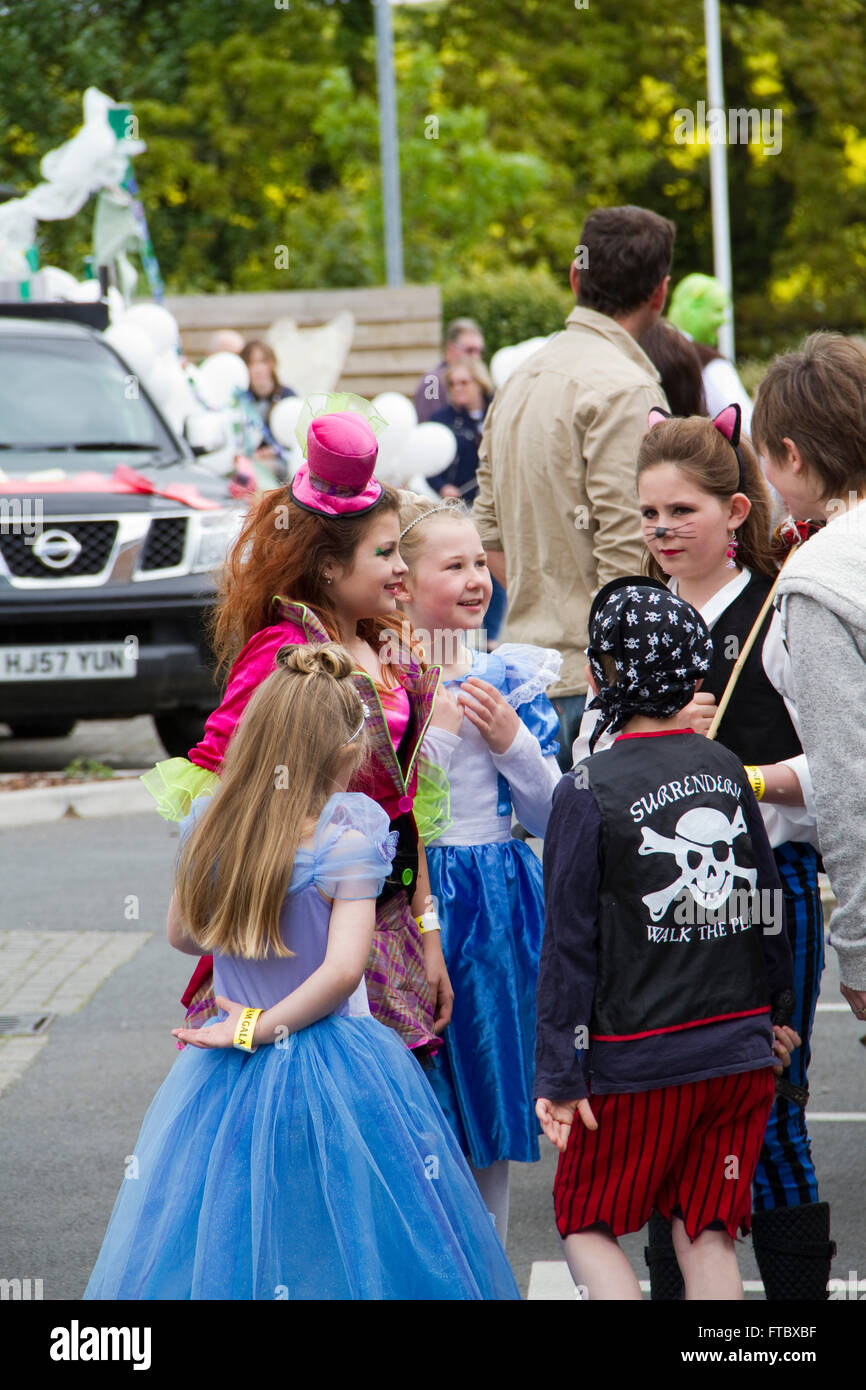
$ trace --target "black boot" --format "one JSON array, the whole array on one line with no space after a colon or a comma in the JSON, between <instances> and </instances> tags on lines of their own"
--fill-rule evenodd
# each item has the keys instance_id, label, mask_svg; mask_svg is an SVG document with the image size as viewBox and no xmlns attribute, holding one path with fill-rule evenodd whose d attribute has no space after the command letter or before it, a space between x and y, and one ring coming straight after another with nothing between
<instances>
[{"instance_id":1,"label":"black boot","mask_svg":"<svg viewBox=\"0 0 866 1390\"><path fill-rule=\"evenodd\" d=\"M827 1300L831 1261L836 1252L835 1242L830 1241L830 1211L828 1203L814 1203L805 1205L752 1212L752 1235L754 1252L764 1285L766 1301Z\"/></svg>"},{"instance_id":2,"label":"black boot","mask_svg":"<svg viewBox=\"0 0 866 1390\"><path fill-rule=\"evenodd\" d=\"M644 1256L649 1270L652 1301L672 1301L685 1299L684 1283L673 1245L671 1223L653 1210L648 1225L649 1244L644 1248Z\"/></svg>"}]
</instances>

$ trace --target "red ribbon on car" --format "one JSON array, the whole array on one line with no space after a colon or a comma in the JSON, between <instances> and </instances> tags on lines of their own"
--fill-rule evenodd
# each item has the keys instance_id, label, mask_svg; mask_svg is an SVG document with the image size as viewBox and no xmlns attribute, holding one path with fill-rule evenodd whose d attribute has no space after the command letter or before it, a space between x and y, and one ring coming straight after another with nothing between
<instances>
[{"instance_id":1,"label":"red ribbon on car","mask_svg":"<svg viewBox=\"0 0 866 1390\"><path fill-rule=\"evenodd\" d=\"M205 497L194 484L168 484L161 486L154 480L125 465L118 465L111 476L96 472L82 473L57 479L0 478L0 493L35 493L40 494L79 493L148 494L167 498L197 510L220 510L220 502Z\"/></svg>"}]
</instances>

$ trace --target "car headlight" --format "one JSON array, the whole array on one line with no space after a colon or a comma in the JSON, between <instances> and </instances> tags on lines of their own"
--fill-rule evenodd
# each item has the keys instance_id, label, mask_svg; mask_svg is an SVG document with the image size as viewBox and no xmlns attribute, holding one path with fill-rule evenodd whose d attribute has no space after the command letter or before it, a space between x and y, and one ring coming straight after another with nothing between
<instances>
[{"instance_id":1,"label":"car headlight","mask_svg":"<svg viewBox=\"0 0 866 1390\"><path fill-rule=\"evenodd\" d=\"M242 508L202 513L195 517L196 533L191 569L193 573L212 571L221 566L238 536L245 514Z\"/></svg>"}]
</instances>

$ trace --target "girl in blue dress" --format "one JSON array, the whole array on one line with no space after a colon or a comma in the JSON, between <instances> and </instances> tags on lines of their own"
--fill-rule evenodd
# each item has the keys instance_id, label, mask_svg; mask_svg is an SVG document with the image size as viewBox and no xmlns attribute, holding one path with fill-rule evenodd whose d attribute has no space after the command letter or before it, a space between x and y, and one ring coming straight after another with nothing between
<instances>
[{"instance_id":1,"label":"girl in blue dress","mask_svg":"<svg viewBox=\"0 0 866 1390\"><path fill-rule=\"evenodd\" d=\"M429 649L425 655L442 668L442 684L423 746L424 757L448 778L448 825L418 825L426 845L431 884L441 922L443 952L454 988L454 1006L444 1045L428 1075L471 1166L504 1243L508 1231L508 1160L534 1162L539 1156L533 1094L536 982L544 922L542 866L532 849L512 835L512 811L531 836L543 836L560 770L556 759L558 718L544 691L559 678L560 653L528 645L502 644L492 653L471 651L464 636L481 629L492 586L484 550L467 509L461 504L412 501L401 507L401 554L408 567L401 603L411 617L413 632Z\"/></svg>"},{"instance_id":2,"label":"girl in blue dress","mask_svg":"<svg viewBox=\"0 0 866 1390\"><path fill-rule=\"evenodd\" d=\"M344 790L366 753L365 709L351 679L352 659L332 642L317 648L293 646L280 649L275 672L259 687L229 746L222 781L212 797L196 800L186 823L168 925L169 942L192 955L212 951L219 1018L199 1029L173 1030L186 1046L151 1104L135 1147L139 1179L124 1181L85 1297L92 1299L468 1299L519 1298L506 1257L470 1173L417 1062L395 1033L371 1018L363 975L371 947L377 895L391 866L394 845L386 813L366 796Z\"/></svg>"}]
</instances>

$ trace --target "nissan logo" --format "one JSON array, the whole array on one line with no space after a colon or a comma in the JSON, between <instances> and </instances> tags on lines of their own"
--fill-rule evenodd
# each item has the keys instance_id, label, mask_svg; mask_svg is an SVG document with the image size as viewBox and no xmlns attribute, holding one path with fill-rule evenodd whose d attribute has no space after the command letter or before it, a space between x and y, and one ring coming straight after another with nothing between
<instances>
[{"instance_id":1,"label":"nissan logo","mask_svg":"<svg viewBox=\"0 0 866 1390\"><path fill-rule=\"evenodd\" d=\"M62 530L55 529L42 532L33 545L33 552L44 565L53 569L62 569L71 566L81 553L82 546L74 536Z\"/></svg>"}]
</instances>

